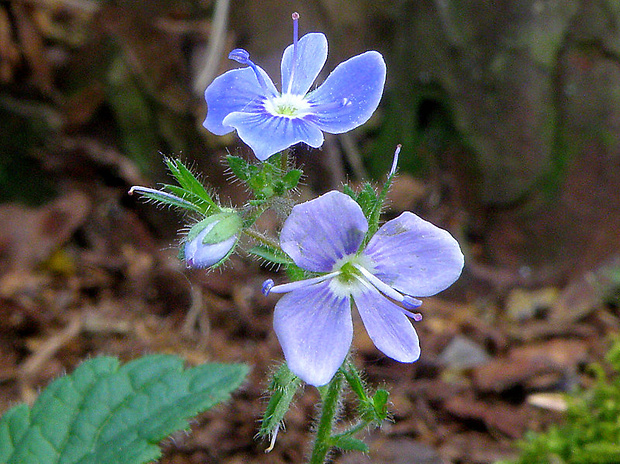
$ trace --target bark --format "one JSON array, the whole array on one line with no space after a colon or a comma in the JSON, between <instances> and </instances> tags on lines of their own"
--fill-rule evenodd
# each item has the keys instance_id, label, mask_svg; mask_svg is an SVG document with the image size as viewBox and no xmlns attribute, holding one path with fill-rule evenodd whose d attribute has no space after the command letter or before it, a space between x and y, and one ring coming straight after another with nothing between
<instances>
[{"instance_id":1,"label":"bark","mask_svg":"<svg viewBox=\"0 0 620 464\"><path fill-rule=\"evenodd\" d=\"M405 101L412 102L411 111L419 111L420 95L431 86L439 88L440 104L448 108L461 141L460 160L450 166L473 166L466 177L461 176L461 188L471 200L463 206L469 211L472 226L483 239L483 259L498 266L531 269L557 277L584 266L590 266L619 249L620 209L620 4L614 1L570 0L506 0L498 3L478 0L417 0L406 2L400 36L399 71L397 80Z\"/></svg>"}]
</instances>

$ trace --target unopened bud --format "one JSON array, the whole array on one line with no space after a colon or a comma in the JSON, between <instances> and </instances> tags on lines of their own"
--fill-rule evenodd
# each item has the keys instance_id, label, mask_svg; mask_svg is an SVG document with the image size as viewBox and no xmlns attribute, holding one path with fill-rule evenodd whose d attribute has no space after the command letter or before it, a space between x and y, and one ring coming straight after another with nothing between
<instances>
[{"instance_id":1,"label":"unopened bud","mask_svg":"<svg viewBox=\"0 0 620 464\"><path fill-rule=\"evenodd\" d=\"M210 216L191 227L184 245L183 255L188 267L197 268L206 268L222 263L233 251L237 242L242 226L242 220L236 212L232 211L227 211Z\"/></svg>"}]
</instances>

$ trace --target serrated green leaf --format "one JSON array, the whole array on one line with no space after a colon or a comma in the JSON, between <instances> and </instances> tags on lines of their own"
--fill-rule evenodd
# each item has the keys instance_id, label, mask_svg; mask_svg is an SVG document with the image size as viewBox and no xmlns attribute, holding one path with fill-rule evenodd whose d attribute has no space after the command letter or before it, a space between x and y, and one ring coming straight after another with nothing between
<instances>
[{"instance_id":1,"label":"serrated green leaf","mask_svg":"<svg viewBox=\"0 0 620 464\"><path fill-rule=\"evenodd\" d=\"M368 453L369 451L368 445L361 440L352 437L347 435L341 436L336 435L336 436L331 437L331 444L336 447L344 451L357 451L365 453Z\"/></svg>"},{"instance_id":2,"label":"serrated green leaf","mask_svg":"<svg viewBox=\"0 0 620 464\"><path fill-rule=\"evenodd\" d=\"M249 253L264 259L270 262L277 264L291 264L292 260L283 252L272 247L265 245L257 245L248 250Z\"/></svg>"},{"instance_id":3,"label":"serrated green leaf","mask_svg":"<svg viewBox=\"0 0 620 464\"><path fill-rule=\"evenodd\" d=\"M182 359L168 355L150 355L130 362L120 367L117 358L99 357L83 363L72 374L56 380L43 391L31 409L24 405L15 406L0 418L0 462L8 464L78 464L142 464L158 458L161 454L157 443L175 431L188 428L187 419L228 398L230 392L239 386L248 371L245 365L210 364L184 369Z\"/></svg>"}]
</instances>

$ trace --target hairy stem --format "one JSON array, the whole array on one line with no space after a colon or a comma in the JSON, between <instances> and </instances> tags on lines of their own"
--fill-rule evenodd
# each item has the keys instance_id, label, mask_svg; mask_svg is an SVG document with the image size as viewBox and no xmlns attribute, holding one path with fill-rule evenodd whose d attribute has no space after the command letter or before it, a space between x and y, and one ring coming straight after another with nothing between
<instances>
[{"instance_id":1,"label":"hairy stem","mask_svg":"<svg viewBox=\"0 0 620 464\"><path fill-rule=\"evenodd\" d=\"M281 247L277 241L270 238L255 230L249 228L242 231L260 243L281 251Z\"/></svg>"},{"instance_id":2,"label":"hairy stem","mask_svg":"<svg viewBox=\"0 0 620 464\"><path fill-rule=\"evenodd\" d=\"M339 405L339 402L343 384L343 377L340 371L338 371L322 393L322 399L321 414L318 426L313 450L308 464L325 464L327 455L331 447L331 436Z\"/></svg>"}]
</instances>

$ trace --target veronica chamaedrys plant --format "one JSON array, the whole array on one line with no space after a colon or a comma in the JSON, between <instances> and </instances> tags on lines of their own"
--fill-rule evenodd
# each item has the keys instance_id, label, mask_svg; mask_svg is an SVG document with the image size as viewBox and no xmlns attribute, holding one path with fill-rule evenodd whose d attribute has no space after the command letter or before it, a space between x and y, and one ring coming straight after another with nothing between
<instances>
[{"instance_id":1,"label":"veronica chamaedrys plant","mask_svg":"<svg viewBox=\"0 0 620 464\"><path fill-rule=\"evenodd\" d=\"M290 370L307 383L317 386L327 385L345 359L351 346L353 331L350 302L355 304L368 333L377 348L390 357L401 362L415 362L420 356L418 336L409 318L419 322L421 315L410 312L422 304L416 297L431 296L449 287L460 275L465 261L458 242L448 233L410 212L405 212L381 226L366 246L362 246L368 229L368 222L360 206L349 195L336 191L331 191L317 198L295 206L283 226L280 238L281 247L298 266L320 276L275 286L271 279L263 284L263 292L287 293L275 305L274 326Z\"/></svg>"},{"instance_id":2,"label":"veronica chamaedrys plant","mask_svg":"<svg viewBox=\"0 0 620 464\"><path fill-rule=\"evenodd\" d=\"M278 91L266 72L250 60L248 52L242 49L234 49L228 57L249 67L231 70L216 78L205 92L208 110L204 126L215 135L223 135L235 130L243 141L250 146L259 160L264 161L272 155L301 141L315 148L321 147L324 139L322 131L335 134L347 132L366 122L377 108L382 94L386 76L386 67L382 55L375 51L369 51L356 56L338 65L322 84L314 90L309 91L327 59L327 39L323 33L308 33L298 40L298 14L294 12L294 43L285 49L281 64L282 92Z\"/></svg>"}]
</instances>

